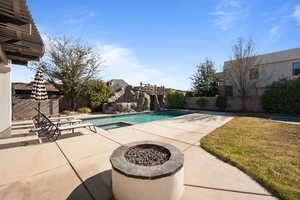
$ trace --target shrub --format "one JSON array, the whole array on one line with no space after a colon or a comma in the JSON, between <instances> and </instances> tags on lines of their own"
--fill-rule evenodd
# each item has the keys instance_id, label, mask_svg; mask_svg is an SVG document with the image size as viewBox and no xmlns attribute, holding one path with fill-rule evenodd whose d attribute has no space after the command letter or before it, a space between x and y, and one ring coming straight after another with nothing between
<instances>
[{"instance_id":1,"label":"shrub","mask_svg":"<svg viewBox=\"0 0 300 200\"><path fill-rule=\"evenodd\" d=\"M60 114L67 115L74 115L79 114L75 111L65 110Z\"/></svg>"},{"instance_id":2,"label":"shrub","mask_svg":"<svg viewBox=\"0 0 300 200\"><path fill-rule=\"evenodd\" d=\"M112 89L105 83L99 80L90 80L85 87L85 95L88 99L89 101L89 105L93 111L100 111L102 103L106 101L110 96L112 92Z\"/></svg>"},{"instance_id":3,"label":"shrub","mask_svg":"<svg viewBox=\"0 0 300 200\"><path fill-rule=\"evenodd\" d=\"M171 108L183 108L184 102L184 96L185 98L184 94L173 90L168 90L167 93L167 98L168 106Z\"/></svg>"},{"instance_id":4,"label":"shrub","mask_svg":"<svg viewBox=\"0 0 300 200\"><path fill-rule=\"evenodd\" d=\"M187 91L185 94L186 97L193 97L194 95L195 94L191 91Z\"/></svg>"},{"instance_id":5,"label":"shrub","mask_svg":"<svg viewBox=\"0 0 300 200\"><path fill-rule=\"evenodd\" d=\"M205 106L207 103L207 99L206 99L202 97L201 97L197 99L196 103L201 107L201 106Z\"/></svg>"},{"instance_id":6,"label":"shrub","mask_svg":"<svg viewBox=\"0 0 300 200\"><path fill-rule=\"evenodd\" d=\"M225 111L227 106L227 97L222 95L219 95L216 100L216 107L221 111Z\"/></svg>"},{"instance_id":7,"label":"shrub","mask_svg":"<svg viewBox=\"0 0 300 200\"><path fill-rule=\"evenodd\" d=\"M79 108L78 111L80 113L89 113L93 111L89 108L87 107L81 107L83 108Z\"/></svg>"},{"instance_id":8,"label":"shrub","mask_svg":"<svg viewBox=\"0 0 300 200\"><path fill-rule=\"evenodd\" d=\"M63 112L60 112L65 115L69 115L72 111L68 110L64 110Z\"/></svg>"},{"instance_id":9,"label":"shrub","mask_svg":"<svg viewBox=\"0 0 300 200\"><path fill-rule=\"evenodd\" d=\"M296 78L298 79L292 80L283 79L278 81L273 82L270 86L267 87L262 97L262 104L263 108L266 112L277 113L287 113L289 114L300 113L300 78Z\"/></svg>"}]
</instances>

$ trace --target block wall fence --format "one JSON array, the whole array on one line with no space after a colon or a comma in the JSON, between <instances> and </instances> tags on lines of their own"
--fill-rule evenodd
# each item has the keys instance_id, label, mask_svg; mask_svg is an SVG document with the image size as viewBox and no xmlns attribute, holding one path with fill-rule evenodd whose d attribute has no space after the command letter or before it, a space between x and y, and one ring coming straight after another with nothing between
<instances>
[{"instance_id":1,"label":"block wall fence","mask_svg":"<svg viewBox=\"0 0 300 200\"><path fill-rule=\"evenodd\" d=\"M13 120L28 120L32 118L33 116L37 115L37 111L33 107L37 108L38 104L37 102L31 99L16 99L13 108ZM42 112L47 115L58 115L59 113L59 99L49 99L41 103L41 112Z\"/></svg>"},{"instance_id":2,"label":"block wall fence","mask_svg":"<svg viewBox=\"0 0 300 200\"><path fill-rule=\"evenodd\" d=\"M214 111L218 111L218 109L216 106L216 101L217 97L200 97L206 99L206 104L202 106L198 105L197 103L197 99L201 98L199 97L186 97L185 100L184 108L187 109L198 109ZM250 96L252 97L247 97L246 102L246 107L248 112L262 112L264 111L262 107L261 97L257 96ZM242 107L242 98L237 96L233 96L235 97L227 97L227 106L226 111L233 112L241 111Z\"/></svg>"}]
</instances>

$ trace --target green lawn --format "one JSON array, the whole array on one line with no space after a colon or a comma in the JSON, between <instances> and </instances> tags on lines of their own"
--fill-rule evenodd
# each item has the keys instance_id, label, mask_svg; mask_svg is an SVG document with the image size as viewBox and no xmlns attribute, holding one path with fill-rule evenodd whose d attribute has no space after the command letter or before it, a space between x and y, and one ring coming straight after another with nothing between
<instances>
[{"instance_id":1,"label":"green lawn","mask_svg":"<svg viewBox=\"0 0 300 200\"><path fill-rule=\"evenodd\" d=\"M236 166L251 176L266 187L276 195L282 199L289 200L300 200L300 125L294 125L275 122L259 118L251 117L237 117L222 127L205 137L201 141L201 146L210 152L223 160L228 162Z\"/></svg>"}]
</instances>

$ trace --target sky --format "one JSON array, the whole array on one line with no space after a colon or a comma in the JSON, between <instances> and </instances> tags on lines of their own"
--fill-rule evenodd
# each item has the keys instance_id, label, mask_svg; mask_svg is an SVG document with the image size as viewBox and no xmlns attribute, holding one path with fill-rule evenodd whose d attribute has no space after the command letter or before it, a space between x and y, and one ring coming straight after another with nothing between
<instances>
[{"instance_id":1,"label":"sky","mask_svg":"<svg viewBox=\"0 0 300 200\"><path fill-rule=\"evenodd\" d=\"M103 60L103 65L98 77L105 81L112 79L123 79L130 84L137 85L141 82L162 85L171 88L186 90L191 89L191 82L190 78L196 70L196 66L206 58L213 59L217 71L222 71L224 61L230 59L232 46L240 36L245 39L252 38L255 44L257 54L260 54L300 47L300 0L194 0L153 0L149 1L133 0L53 0L49 1L33 0L27 0L31 12L41 34L54 35L64 35L82 39L95 48ZM33 80L34 72L23 66L14 65L12 72L12 82L29 82Z\"/></svg>"}]
</instances>

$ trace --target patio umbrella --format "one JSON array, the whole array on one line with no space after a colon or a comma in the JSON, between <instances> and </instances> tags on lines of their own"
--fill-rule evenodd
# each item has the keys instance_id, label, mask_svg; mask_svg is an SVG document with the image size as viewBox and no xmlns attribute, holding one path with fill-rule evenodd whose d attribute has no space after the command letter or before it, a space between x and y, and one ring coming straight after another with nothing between
<instances>
[{"instance_id":1,"label":"patio umbrella","mask_svg":"<svg viewBox=\"0 0 300 200\"><path fill-rule=\"evenodd\" d=\"M34 79L33 84L31 95L31 98L38 102L38 109L40 112L40 106L42 101L44 101L48 99L46 88L45 86L43 76L44 78L44 74L41 70L37 70L37 72ZM40 113L38 113L38 122L40 119Z\"/></svg>"}]
</instances>

